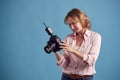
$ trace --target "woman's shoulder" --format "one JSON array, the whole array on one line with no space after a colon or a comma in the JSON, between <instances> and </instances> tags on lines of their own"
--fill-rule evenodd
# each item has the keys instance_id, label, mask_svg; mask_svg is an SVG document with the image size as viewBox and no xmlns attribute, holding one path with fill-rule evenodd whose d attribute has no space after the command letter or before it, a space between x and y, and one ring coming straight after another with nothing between
<instances>
[{"instance_id":1,"label":"woman's shoulder","mask_svg":"<svg viewBox=\"0 0 120 80\"><path fill-rule=\"evenodd\" d=\"M95 31L89 30L89 34L92 36L96 36L94 35L98 36L101 36L100 33L99 33Z\"/></svg>"},{"instance_id":2,"label":"woman's shoulder","mask_svg":"<svg viewBox=\"0 0 120 80\"><path fill-rule=\"evenodd\" d=\"M70 34L68 34L64 37L67 38L71 38L75 35L72 33Z\"/></svg>"},{"instance_id":3,"label":"woman's shoulder","mask_svg":"<svg viewBox=\"0 0 120 80\"><path fill-rule=\"evenodd\" d=\"M67 35L66 36L64 39L64 41L69 41L73 40L74 34L72 33Z\"/></svg>"},{"instance_id":4,"label":"woman's shoulder","mask_svg":"<svg viewBox=\"0 0 120 80\"><path fill-rule=\"evenodd\" d=\"M101 37L100 33L94 31L90 31L90 37L96 39L94 38L101 39Z\"/></svg>"}]
</instances>

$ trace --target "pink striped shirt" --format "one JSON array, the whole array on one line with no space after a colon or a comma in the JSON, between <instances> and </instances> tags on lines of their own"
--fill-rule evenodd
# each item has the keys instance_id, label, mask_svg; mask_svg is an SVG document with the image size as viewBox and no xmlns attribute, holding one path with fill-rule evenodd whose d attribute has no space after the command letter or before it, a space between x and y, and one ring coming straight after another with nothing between
<instances>
[{"instance_id":1,"label":"pink striped shirt","mask_svg":"<svg viewBox=\"0 0 120 80\"><path fill-rule=\"evenodd\" d=\"M84 54L83 59L84 60L79 59L78 57L71 53L66 51L63 51L62 55L61 60L60 59L57 63L59 67L60 66L61 67L63 72L68 74L72 74L85 75L92 75L96 73L95 66L95 64L99 54L101 43L101 38L100 34L97 33L89 30L86 30L85 34L84 35L84 39L81 45L82 46L76 46L76 41L74 37L76 35L72 34L68 35L65 39L65 43L66 42L73 47L78 50L82 53Z\"/></svg>"}]
</instances>

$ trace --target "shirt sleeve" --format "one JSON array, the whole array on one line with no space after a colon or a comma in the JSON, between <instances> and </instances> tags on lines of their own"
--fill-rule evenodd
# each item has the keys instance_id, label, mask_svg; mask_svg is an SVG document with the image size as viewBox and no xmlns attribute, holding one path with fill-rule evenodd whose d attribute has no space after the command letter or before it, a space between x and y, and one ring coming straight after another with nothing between
<instances>
[{"instance_id":1,"label":"shirt sleeve","mask_svg":"<svg viewBox=\"0 0 120 80\"><path fill-rule=\"evenodd\" d=\"M64 51L62 56L61 57L61 58L58 62L57 60L57 65L61 67L65 67L68 63L69 64L70 59L68 55L67 56L66 51Z\"/></svg>"},{"instance_id":2,"label":"shirt sleeve","mask_svg":"<svg viewBox=\"0 0 120 80\"><path fill-rule=\"evenodd\" d=\"M57 65L61 67L65 67L68 63L70 60L69 61L69 56L66 54L68 54L67 51L63 51L62 56L61 54L61 58L58 62L57 60ZM64 43L65 42L69 43L69 38L68 40L69 37L68 36L64 39Z\"/></svg>"},{"instance_id":3,"label":"shirt sleeve","mask_svg":"<svg viewBox=\"0 0 120 80\"><path fill-rule=\"evenodd\" d=\"M92 42L92 46L89 53L88 54L84 54L83 59L83 61L87 62L89 65L94 65L98 57L100 51L101 43L101 37L98 33L93 37Z\"/></svg>"}]
</instances>

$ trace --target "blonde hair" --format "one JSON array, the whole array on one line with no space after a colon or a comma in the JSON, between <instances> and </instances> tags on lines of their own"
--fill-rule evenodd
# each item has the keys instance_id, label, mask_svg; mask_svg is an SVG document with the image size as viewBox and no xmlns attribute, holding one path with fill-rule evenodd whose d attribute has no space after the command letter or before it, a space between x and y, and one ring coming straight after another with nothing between
<instances>
[{"instance_id":1,"label":"blonde hair","mask_svg":"<svg viewBox=\"0 0 120 80\"><path fill-rule=\"evenodd\" d=\"M83 28L86 28L90 30L91 28L91 24L89 19L85 13L80 10L76 8L73 9L69 12L68 13L65 18L64 21L65 24L69 24L67 22L68 18L71 18L81 23Z\"/></svg>"}]
</instances>

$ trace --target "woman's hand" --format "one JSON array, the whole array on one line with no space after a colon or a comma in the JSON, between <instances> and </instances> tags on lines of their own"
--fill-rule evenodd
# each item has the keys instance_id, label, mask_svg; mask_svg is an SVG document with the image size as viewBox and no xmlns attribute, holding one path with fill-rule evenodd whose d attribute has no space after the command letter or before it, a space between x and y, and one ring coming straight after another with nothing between
<instances>
[{"instance_id":1,"label":"woman's hand","mask_svg":"<svg viewBox=\"0 0 120 80\"><path fill-rule=\"evenodd\" d=\"M59 45L61 45L60 48L62 48L64 51L68 51L72 53L81 59L83 59L83 54L79 51L78 51L75 49L70 45L64 42Z\"/></svg>"},{"instance_id":2,"label":"woman's hand","mask_svg":"<svg viewBox=\"0 0 120 80\"><path fill-rule=\"evenodd\" d=\"M60 44L60 49L61 47L64 51L68 51L74 53L75 49L70 45L65 42L61 43Z\"/></svg>"}]
</instances>

